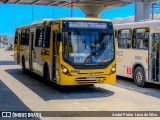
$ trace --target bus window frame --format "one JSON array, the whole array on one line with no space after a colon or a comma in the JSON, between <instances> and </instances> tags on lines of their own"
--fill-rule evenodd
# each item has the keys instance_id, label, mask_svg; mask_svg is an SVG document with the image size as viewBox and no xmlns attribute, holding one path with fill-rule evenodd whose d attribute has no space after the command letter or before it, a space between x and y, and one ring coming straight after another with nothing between
<instances>
[{"instance_id":1,"label":"bus window frame","mask_svg":"<svg viewBox=\"0 0 160 120\"><path fill-rule=\"evenodd\" d=\"M117 36L118 30L116 28L114 31L115 38L117 38Z\"/></svg>"},{"instance_id":2,"label":"bus window frame","mask_svg":"<svg viewBox=\"0 0 160 120\"><path fill-rule=\"evenodd\" d=\"M40 47L44 48L50 48L51 38L51 26L44 26L43 29L42 44L42 46ZM49 37L48 36L49 41L49 45L46 47L46 34L44 30L46 27L46 29L50 28ZM43 41L45 45L44 47L43 45ZM44 35L45 33L45 37L44 39Z\"/></svg>"},{"instance_id":3,"label":"bus window frame","mask_svg":"<svg viewBox=\"0 0 160 120\"><path fill-rule=\"evenodd\" d=\"M43 39L43 33L44 35L43 31L44 27L37 27L36 29L36 33L35 42L34 46L38 48L42 48L42 45L43 41L42 43ZM41 46L39 46L38 41L39 43L39 39L37 35L37 31L42 29L42 35ZM40 33L39 34L40 36Z\"/></svg>"},{"instance_id":4,"label":"bus window frame","mask_svg":"<svg viewBox=\"0 0 160 120\"><path fill-rule=\"evenodd\" d=\"M28 46L29 46L30 34L30 30L31 29L26 29L25 33L27 36L27 30L29 31L28 36L28 43L23 45ZM26 41L26 37L25 35L25 39Z\"/></svg>"},{"instance_id":5,"label":"bus window frame","mask_svg":"<svg viewBox=\"0 0 160 120\"><path fill-rule=\"evenodd\" d=\"M149 50L149 46L150 36L150 28L148 27L140 27L136 28L133 28L132 37L132 49L141 50ZM136 30L137 31L139 29L146 29L146 32L144 33L148 33L148 48L137 48L133 47L133 43L135 38L134 37L134 31ZM141 40L142 40L142 39L141 38ZM144 39L143 40L144 42Z\"/></svg>"},{"instance_id":6,"label":"bus window frame","mask_svg":"<svg viewBox=\"0 0 160 120\"><path fill-rule=\"evenodd\" d=\"M57 41L56 40L57 51L57 55L59 55L60 42L62 41L62 36L60 32L58 32L56 37Z\"/></svg>"},{"instance_id":7,"label":"bus window frame","mask_svg":"<svg viewBox=\"0 0 160 120\"><path fill-rule=\"evenodd\" d=\"M151 37L152 36L156 39L154 40L159 40L160 38L160 33L152 33ZM155 34L158 34L158 38L155 37Z\"/></svg>"},{"instance_id":8,"label":"bus window frame","mask_svg":"<svg viewBox=\"0 0 160 120\"><path fill-rule=\"evenodd\" d=\"M118 29L117 32L116 36L117 40L117 45L118 45L119 33L119 31L126 30L130 30L131 36L131 38L130 39L126 38L129 40L131 40L130 46L126 48L123 48L118 46L118 50L119 49L131 49L132 47L132 43L133 37L132 39L133 33L133 32L131 28L124 28L122 29ZM121 39L122 39L122 38L121 37ZM124 39L124 38L123 37L123 39Z\"/></svg>"},{"instance_id":9,"label":"bus window frame","mask_svg":"<svg viewBox=\"0 0 160 120\"><path fill-rule=\"evenodd\" d=\"M57 31L52 31L53 37L53 41L55 46L53 46L53 50L54 50L53 54L55 55L59 55L60 42L62 41L61 38L61 33L60 32L56 30Z\"/></svg>"},{"instance_id":10,"label":"bus window frame","mask_svg":"<svg viewBox=\"0 0 160 120\"><path fill-rule=\"evenodd\" d=\"M29 39L31 39L29 38L30 37L30 29L27 29L27 28L21 30L21 41L20 41L20 45L22 45L22 46L29 46ZM29 31L29 34L28 35L29 35L27 44L26 44L26 35L27 35L27 30ZM25 31L23 34L23 30ZM24 37L22 37L22 35L24 35ZM22 39L22 38L24 38Z\"/></svg>"},{"instance_id":11,"label":"bus window frame","mask_svg":"<svg viewBox=\"0 0 160 120\"><path fill-rule=\"evenodd\" d=\"M15 33L14 44L18 44L18 36L19 34L17 30L16 31Z\"/></svg>"},{"instance_id":12,"label":"bus window frame","mask_svg":"<svg viewBox=\"0 0 160 120\"><path fill-rule=\"evenodd\" d=\"M37 47L38 47L41 48L39 47L43 48L50 48L51 38L51 26L39 26L41 27L37 27L36 30L36 37L34 46ZM49 37L49 45L46 47L43 45L43 42L46 40L46 35L44 39L44 32L45 32L44 29L46 28L50 28ZM42 30L42 35L41 46L38 45L39 40L37 34L38 29L39 30ZM44 43L45 45L46 43L47 42ZM45 34L46 34L47 33L45 33ZM39 33L39 35L40 35L40 34Z\"/></svg>"}]
</instances>

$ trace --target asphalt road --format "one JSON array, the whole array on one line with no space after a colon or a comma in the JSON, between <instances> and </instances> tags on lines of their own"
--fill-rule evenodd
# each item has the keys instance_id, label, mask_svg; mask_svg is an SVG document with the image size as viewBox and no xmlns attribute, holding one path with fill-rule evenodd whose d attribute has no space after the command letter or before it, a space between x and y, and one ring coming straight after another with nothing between
<instances>
[{"instance_id":1,"label":"asphalt road","mask_svg":"<svg viewBox=\"0 0 160 120\"><path fill-rule=\"evenodd\" d=\"M58 86L53 83L45 83L42 77L31 73L23 74L20 66L15 64L13 55L13 51L4 51L4 49L0 49L0 111L160 111L160 85L151 84L149 88L140 88L135 85L134 84L132 79L130 79L119 77L117 79L117 83L113 84L97 85L88 87L86 86L74 86L62 87ZM115 120L113 119L120 120L118 119L126 120L124 119L130 120L134 119L147 120L151 119L155 120L159 120L160 118L155 117L153 118L131 118L126 117L124 118L120 117L118 118L112 117L108 118L88 117L87 118L75 117L69 118L71 117L56 117L53 119L67 120L73 119L76 120L87 119L85 120L92 119L101 119L105 120L108 119ZM54 118L50 118L45 117L40 119L52 119ZM40 118L36 118L34 119L38 119Z\"/></svg>"}]
</instances>

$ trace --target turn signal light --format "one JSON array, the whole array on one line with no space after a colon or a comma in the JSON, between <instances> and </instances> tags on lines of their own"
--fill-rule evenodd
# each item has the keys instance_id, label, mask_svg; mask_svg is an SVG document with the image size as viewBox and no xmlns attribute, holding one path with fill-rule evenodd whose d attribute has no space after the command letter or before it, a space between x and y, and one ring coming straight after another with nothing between
<instances>
[{"instance_id":1,"label":"turn signal light","mask_svg":"<svg viewBox=\"0 0 160 120\"><path fill-rule=\"evenodd\" d=\"M116 72L116 63L112 68L110 72L110 74L112 74Z\"/></svg>"}]
</instances>

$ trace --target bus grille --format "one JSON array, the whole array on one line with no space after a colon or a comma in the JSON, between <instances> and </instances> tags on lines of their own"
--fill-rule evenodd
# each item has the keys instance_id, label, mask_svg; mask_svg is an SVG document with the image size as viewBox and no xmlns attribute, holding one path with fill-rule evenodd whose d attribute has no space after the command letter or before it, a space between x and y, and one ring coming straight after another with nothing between
<instances>
[{"instance_id":1,"label":"bus grille","mask_svg":"<svg viewBox=\"0 0 160 120\"><path fill-rule=\"evenodd\" d=\"M75 79L77 84L81 85L90 84L103 83L106 79L106 77L97 77L93 78L89 77L80 77Z\"/></svg>"},{"instance_id":2,"label":"bus grille","mask_svg":"<svg viewBox=\"0 0 160 120\"><path fill-rule=\"evenodd\" d=\"M77 73L80 74L91 74L95 75L99 74L103 74L103 72L95 72L91 73Z\"/></svg>"}]
</instances>

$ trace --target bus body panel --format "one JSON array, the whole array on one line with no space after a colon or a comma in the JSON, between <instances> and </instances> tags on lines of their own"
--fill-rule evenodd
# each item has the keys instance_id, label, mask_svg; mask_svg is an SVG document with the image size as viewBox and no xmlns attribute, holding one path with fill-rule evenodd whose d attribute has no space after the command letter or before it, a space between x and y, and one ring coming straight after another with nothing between
<instances>
[{"instance_id":1,"label":"bus body panel","mask_svg":"<svg viewBox=\"0 0 160 120\"><path fill-rule=\"evenodd\" d=\"M131 66L133 67L137 65L143 66L141 67L144 69L145 75L145 80L148 81L148 61L147 63L148 57L148 51L146 50L137 50L133 49L132 52L132 62ZM133 68L131 70L133 75L134 70L133 72Z\"/></svg>"},{"instance_id":2,"label":"bus body panel","mask_svg":"<svg viewBox=\"0 0 160 120\"><path fill-rule=\"evenodd\" d=\"M123 49L118 49L117 52L117 75L120 75L125 76L131 78L132 78L132 70L131 72L132 66L132 50L130 49L127 50Z\"/></svg>"},{"instance_id":3,"label":"bus body panel","mask_svg":"<svg viewBox=\"0 0 160 120\"><path fill-rule=\"evenodd\" d=\"M71 76L66 76L68 75L63 74L62 70L59 64L59 74L61 81L60 80L60 85L78 85L91 84L95 84L99 83L100 84L115 83L116 81L116 73L112 74L110 74L110 72L112 68L116 63L116 61L114 61L106 68L102 69L98 69L92 70L93 69L87 70L79 69L75 69L71 66L65 62L61 59L61 64L62 64L68 69L71 74ZM93 80L92 78L93 76ZM91 77L91 81L90 79Z\"/></svg>"}]
</instances>

